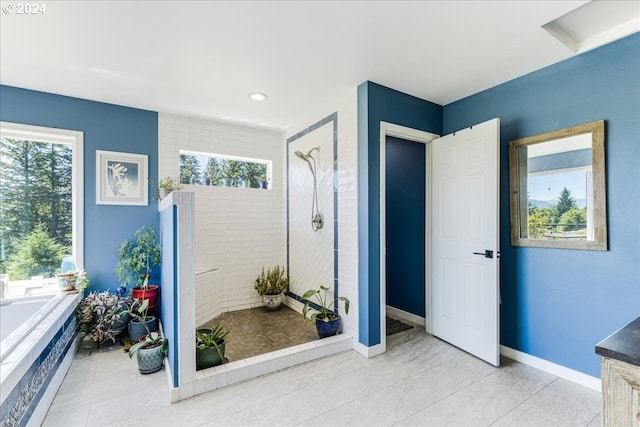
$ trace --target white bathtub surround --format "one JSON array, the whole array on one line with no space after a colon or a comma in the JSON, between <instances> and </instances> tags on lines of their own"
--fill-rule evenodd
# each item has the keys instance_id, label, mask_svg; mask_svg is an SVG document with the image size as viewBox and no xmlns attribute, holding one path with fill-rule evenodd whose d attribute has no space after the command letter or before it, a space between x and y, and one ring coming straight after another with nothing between
<instances>
[{"instance_id":1,"label":"white bathtub surround","mask_svg":"<svg viewBox=\"0 0 640 427\"><path fill-rule=\"evenodd\" d=\"M65 296L64 294L55 294L46 296L18 298L12 300L11 306L7 306L0 308L0 339L2 343L0 350L0 362L4 360L19 343L58 305Z\"/></svg>"},{"instance_id":2,"label":"white bathtub surround","mask_svg":"<svg viewBox=\"0 0 640 427\"><path fill-rule=\"evenodd\" d=\"M57 389L61 383L70 364L77 345L76 334L77 323L75 309L82 296L81 294L64 295L55 298L41 307L41 313L47 311L35 326L29 326L27 335L13 346L12 350L4 354L0 369L0 425L7 426L24 424L39 425L43 419ZM0 310L11 307L3 306Z\"/></svg>"}]
</instances>

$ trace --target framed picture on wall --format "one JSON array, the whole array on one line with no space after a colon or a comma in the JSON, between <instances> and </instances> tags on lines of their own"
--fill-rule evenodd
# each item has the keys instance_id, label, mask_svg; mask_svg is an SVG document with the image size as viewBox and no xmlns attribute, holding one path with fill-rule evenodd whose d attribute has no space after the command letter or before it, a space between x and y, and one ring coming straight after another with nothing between
<instances>
[{"instance_id":1,"label":"framed picture on wall","mask_svg":"<svg viewBox=\"0 0 640 427\"><path fill-rule=\"evenodd\" d=\"M115 205L125 205L148 206L148 186L147 182L148 170L148 156L146 155L116 152L96 150L96 204Z\"/></svg>"}]
</instances>

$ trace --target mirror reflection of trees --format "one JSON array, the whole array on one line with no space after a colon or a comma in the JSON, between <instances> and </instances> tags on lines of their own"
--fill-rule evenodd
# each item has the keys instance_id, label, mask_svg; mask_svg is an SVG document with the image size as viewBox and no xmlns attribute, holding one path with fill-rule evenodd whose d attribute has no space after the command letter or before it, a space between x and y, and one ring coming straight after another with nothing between
<instances>
[{"instance_id":1,"label":"mirror reflection of trees","mask_svg":"<svg viewBox=\"0 0 640 427\"><path fill-rule=\"evenodd\" d=\"M571 193L572 192L564 186L555 204L549 207L537 207L530 198L528 201L528 226L529 238L551 238L561 236L565 238L587 239L587 216L586 207L581 208Z\"/></svg>"},{"instance_id":2,"label":"mirror reflection of trees","mask_svg":"<svg viewBox=\"0 0 640 427\"><path fill-rule=\"evenodd\" d=\"M600 120L515 139L509 142L509 182L511 245L516 246L606 251L608 249L606 196L605 121Z\"/></svg>"}]
</instances>

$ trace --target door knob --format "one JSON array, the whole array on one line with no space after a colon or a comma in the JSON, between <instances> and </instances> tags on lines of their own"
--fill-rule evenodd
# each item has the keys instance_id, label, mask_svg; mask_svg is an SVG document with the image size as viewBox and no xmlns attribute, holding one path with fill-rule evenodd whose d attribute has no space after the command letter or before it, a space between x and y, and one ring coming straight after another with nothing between
<instances>
[{"instance_id":1,"label":"door knob","mask_svg":"<svg viewBox=\"0 0 640 427\"><path fill-rule=\"evenodd\" d=\"M486 250L482 253L478 252L473 252L473 254L485 256L483 257L487 258L493 258L493 252L495 251L490 250Z\"/></svg>"}]
</instances>

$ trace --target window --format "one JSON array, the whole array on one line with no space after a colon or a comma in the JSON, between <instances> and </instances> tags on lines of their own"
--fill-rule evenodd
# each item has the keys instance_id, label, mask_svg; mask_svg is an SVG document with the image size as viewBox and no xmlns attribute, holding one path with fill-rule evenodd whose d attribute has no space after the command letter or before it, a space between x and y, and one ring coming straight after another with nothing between
<instances>
[{"instance_id":1,"label":"window","mask_svg":"<svg viewBox=\"0 0 640 427\"><path fill-rule=\"evenodd\" d=\"M180 150L180 179L183 184L247 188L267 188L271 178L272 161L193 152Z\"/></svg>"},{"instance_id":2,"label":"window","mask_svg":"<svg viewBox=\"0 0 640 427\"><path fill-rule=\"evenodd\" d=\"M60 271L62 260L66 254L73 255L77 269L83 267L83 199L83 136L81 132L40 127L4 122L0 122L0 225L0 271L5 285L9 284L8 296L12 297L58 290L55 274Z\"/></svg>"}]
</instances>

